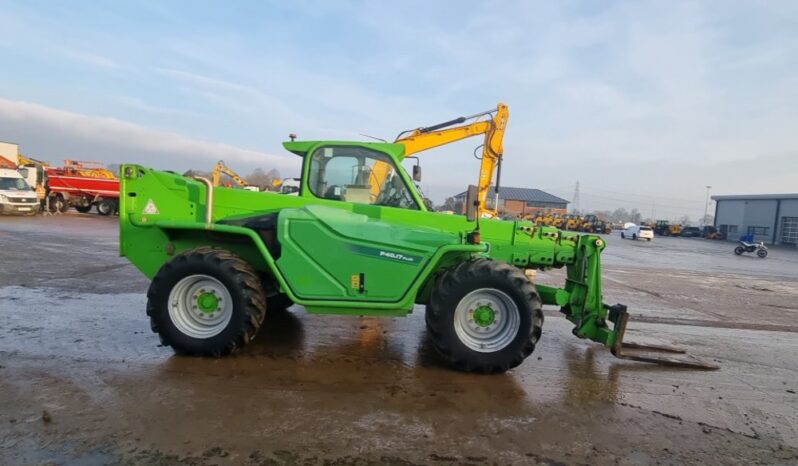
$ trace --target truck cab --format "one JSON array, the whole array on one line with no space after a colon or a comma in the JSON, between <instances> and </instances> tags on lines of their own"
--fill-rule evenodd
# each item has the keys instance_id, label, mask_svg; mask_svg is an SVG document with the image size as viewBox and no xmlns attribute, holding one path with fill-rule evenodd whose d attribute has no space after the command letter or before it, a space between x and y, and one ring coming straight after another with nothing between
<instances>
[{"instance_id":1,"label":"truck cab","mask_svg":"<svg viewBox=\"0 0 798 466\"><path fill-rule=\"evenodd\" d=\"M9 214L36 215L39 209L39 204L37 195L34 189L27 183L25 179L17 170L9 169L0 169L0 213Z\"/></svg>"}]
</instances>

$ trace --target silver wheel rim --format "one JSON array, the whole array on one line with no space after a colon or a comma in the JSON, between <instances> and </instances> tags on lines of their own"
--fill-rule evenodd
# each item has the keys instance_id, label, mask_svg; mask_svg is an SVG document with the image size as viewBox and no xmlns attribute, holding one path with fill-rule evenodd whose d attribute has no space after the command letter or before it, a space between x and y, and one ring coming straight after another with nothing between
<instances>
[{"instance_id":1,"label":"silver wheel rim","mask_svg":"<svg viewBox=\"0 0 798 466\"><path fill-rule=\"evenodd\" d=\"M509 345L515 338L520 327L520 312L514 301L505 293L499 290L491 288L483 288L472 291L462 298L458 304L454 314L454 323L455 331L459 339L465 346L474 351L486 353L499 351ZM489 307L493 313L493 321L488 325L480 325L479 319L475 319L475 314L480 307Z\"/></svg>"},{"instance_id":2,"label":"silver wheel rim","mask_svg":"<svg viewBox=\"0 0 798 466\"><path fill-rule=\"evenodd\" d=\"M226 328L232 317L233 304L231 295L225 286L216 278L206 275L190 275L179 281L172 289L168 298L169 313L172 323L184 334L193 338L206 339L219 334Z\"/></svg>"}]
</instances>

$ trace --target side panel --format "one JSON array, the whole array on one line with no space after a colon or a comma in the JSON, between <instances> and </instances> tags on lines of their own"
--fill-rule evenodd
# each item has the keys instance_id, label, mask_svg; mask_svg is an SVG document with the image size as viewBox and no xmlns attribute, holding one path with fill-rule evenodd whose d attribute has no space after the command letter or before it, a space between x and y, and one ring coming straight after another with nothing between
<instances>
[{"instance_id":1,"label":"side panel","mask_svg":"<svg viewBox=\"0 0 798 466\"><path fill-rule=\"evenodd\" d=\"M277 265L296 295L308 299L340 299L372 301L398 301L407 291L438 248L447 244L457 244L460 236L422 228L395 228L391 224L349 211L320 206L308 206L302 209L285 209L280 212L278 235L283 250Z\"/></svg>"}]
</instances>

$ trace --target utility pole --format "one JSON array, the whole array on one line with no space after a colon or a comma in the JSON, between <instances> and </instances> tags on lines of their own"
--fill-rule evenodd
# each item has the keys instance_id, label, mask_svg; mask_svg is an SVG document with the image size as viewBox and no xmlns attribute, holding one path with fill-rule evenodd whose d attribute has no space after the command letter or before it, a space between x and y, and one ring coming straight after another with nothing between
<instances>
[{"instance_id":1,"label":"utility pole","mask_svg":"<svg viewBox=\"0 0 798 466\"><path fill-rule=\"evenodd\" d=\"M708 185L706 187L706 194L705 205L704 214L701 222L702 226L706 226L706 218L707 218L709 202L710 190L713 187Z\"/></svg>"},{"instance_id":2,"label":"utility pole","mask_svg":"<svg viewBox=\"0 0 798 466\"><path fill-rule=\"evenodd\" d=\"M575 187L575 190L572 202L573 206L573 212L571 213L576 213L578 214L580 210L580 189L579 182L577 179Z\"/></svg>"}]
</instances>

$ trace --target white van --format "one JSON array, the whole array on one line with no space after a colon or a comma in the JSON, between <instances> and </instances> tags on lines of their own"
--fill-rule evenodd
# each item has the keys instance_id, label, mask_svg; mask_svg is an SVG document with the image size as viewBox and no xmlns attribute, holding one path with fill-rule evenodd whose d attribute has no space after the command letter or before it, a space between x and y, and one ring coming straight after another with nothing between
<instances>
[{"instance_id":1,"label":"white van","mask_svg":"<svg viewBox=\"0 0 798 466\"><path fill-rule=\"evenodd\" d=\"M626 224L624 229L621 233L621 238L629 238L634 240L641 239L645 239L650 242L654 237L654 233L652 228L648 226L641 226L634 224Z\"/></svg>"},{"instance_id":2,"label":"white van","mask_svg":"<svg viewBox=\"0 0 798 466\"><path fill-rule=\"evenodd\" d=\"M17 170L9 169L0 169L0 213L36 215L39 209L39 201L35 190L27 183L23 177Z\"/></svg>"}]
</instances>

